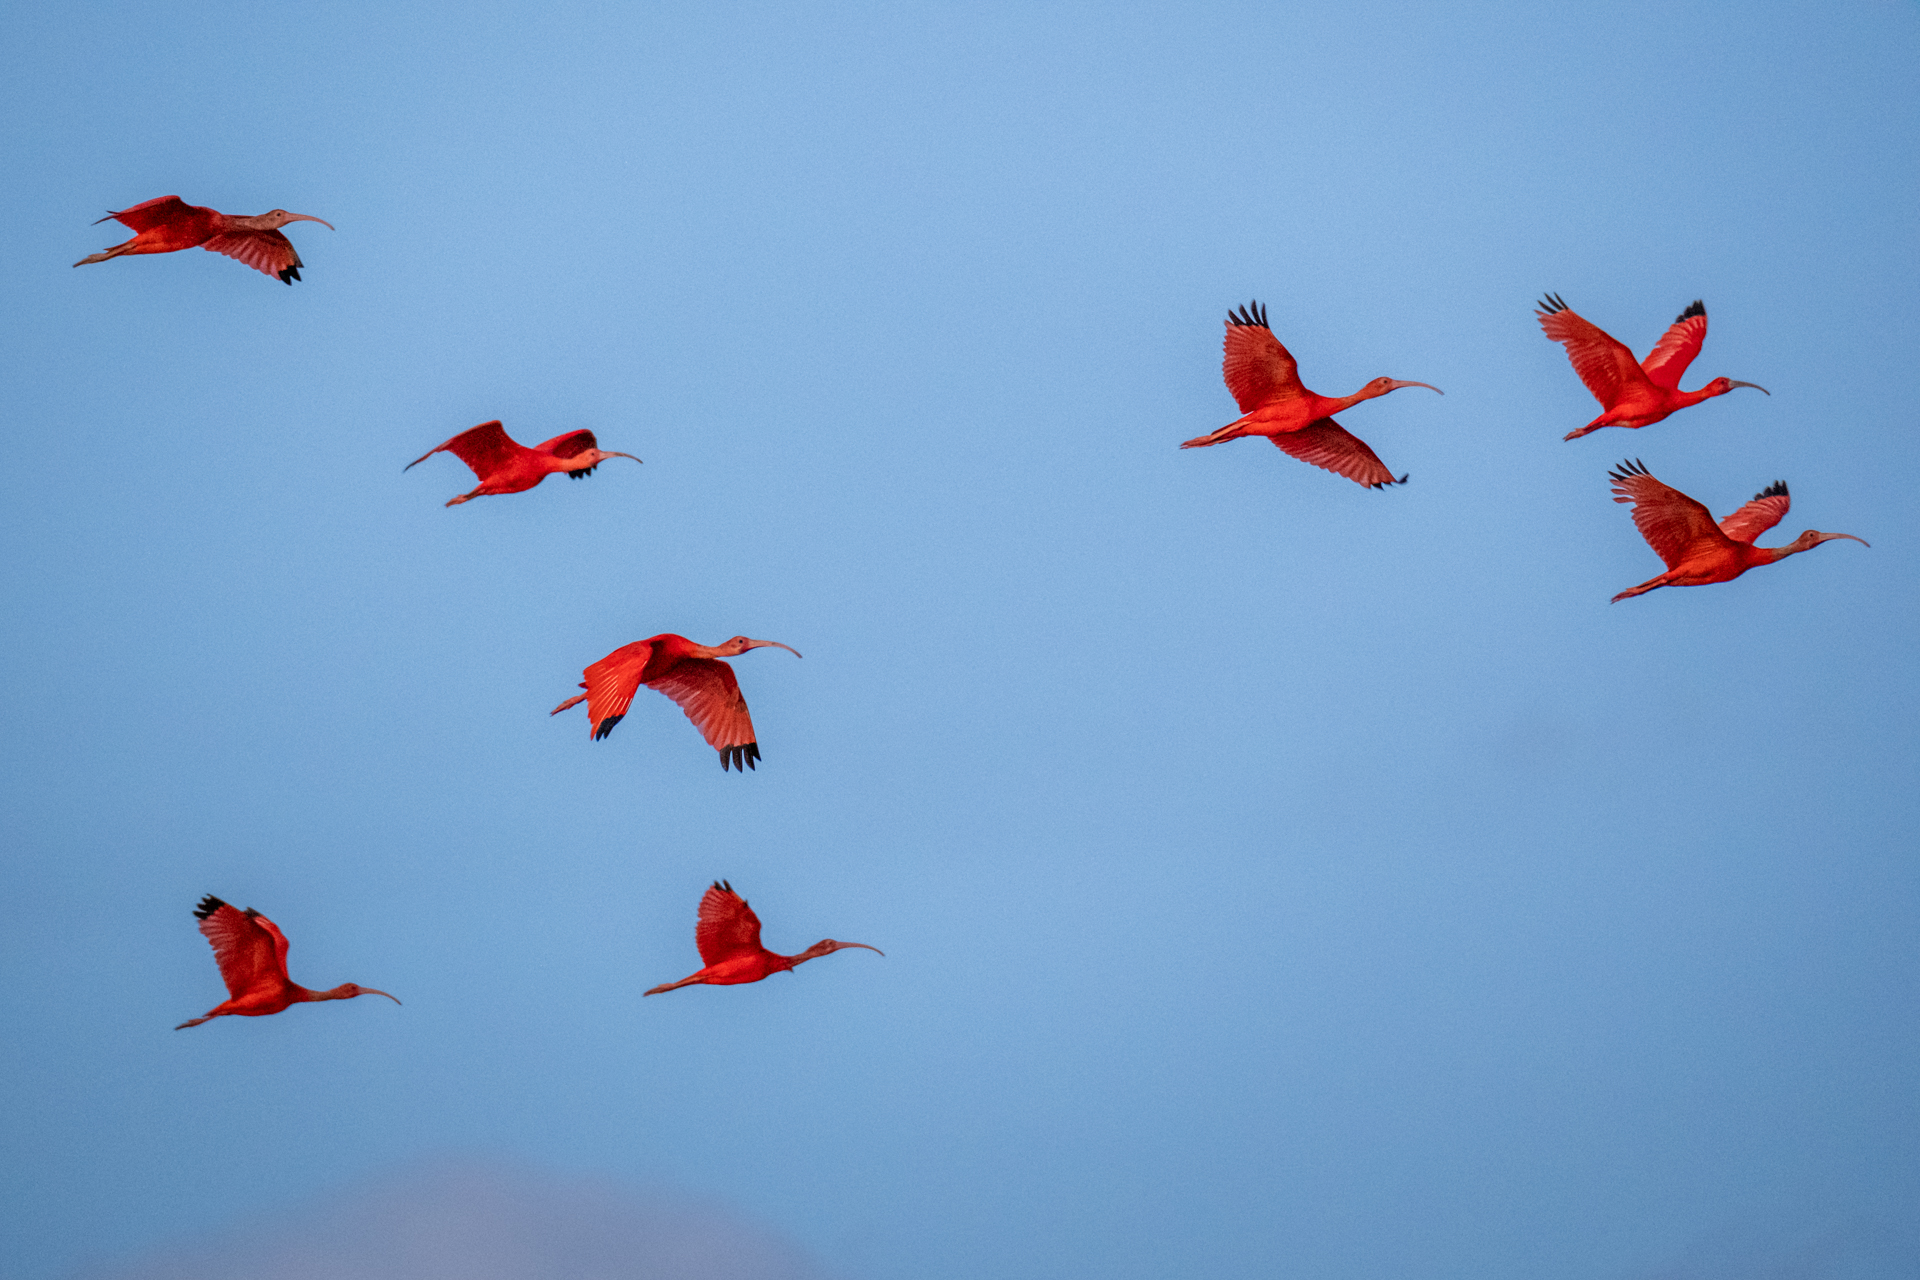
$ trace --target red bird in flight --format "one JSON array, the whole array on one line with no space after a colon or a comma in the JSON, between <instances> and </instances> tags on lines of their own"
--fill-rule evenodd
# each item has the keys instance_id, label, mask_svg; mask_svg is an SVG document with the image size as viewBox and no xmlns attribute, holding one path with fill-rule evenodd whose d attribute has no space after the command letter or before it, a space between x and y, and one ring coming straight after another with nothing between
<instances>
[{"instance_id":1,"label":"red bird in flight","mask_svg":"<svg viewBox=\"0 0 1920 1280\"><path fill-rule=\"evenodd\" d=\"M600 462L615 456L643 461L627 453L599 450L594 433L584 429L566 433L528 449L507 436L499 419L466 430L408 464L405 471L441 451L453 452L472 469L482 483L470 492L450 499L445 506L459 505L477 497L521 492L540 484L548 475L564 471L574 480L590 475Z\"/></svg>"},{"instance_id":2,"label":"red bird in flight","mask_svg":"<svg viewBox=\"0 0 1920 1280\"><path fill-rule=\"evenodd\" d=\"M1756 548L1755 539L1778 523L1789 510L1790 498L1785 481L1772 484L1716 525L1705 506L1652 477L1637 459L1609 472L1616 503L1633 503L1633 520L1643 537L1668 565L1667 572L1611 598L1616 601L1667 586L1692 586L1730 581L1756 566L1770 564L1830 540L1848 538L1870 545L1853 535L1807 530L1787 546Z\"/></svg>"},{"instance_id":3,"label":"red bird in flight","mask_svg":"<svg viewBox=\"0 0 1920 1280\"><path fill-rule=\"evenodd\" d=\"M251 909L241 911L209 894L194 911L201 932L210 942L231 998L201 1016L180 1024L175 1030L195 1026L220 1016L260 1016L280 1013L294 1003L353 998L365 994L378 994L399 1001L386 992L347 983L327 991L310 990L290 981L286 961L289 942L273 922Z\"/></svg>"},{"instance_id":4,"label":"red bird in flight","mask_svg":"<svg viewBox=\"0 0 1920 1280\"><path fill-rule=\"evenodd\" d=\"M1372 450L1335 421L1332 415L1358 403L1406 387L1438 388L1422 382L1377 378L1350 396L1331 399L1305 389L1298 375L1296 360L1271 332L1264 307L1257 302L1228 314L1224 345L1223 376L1244 416L1208 435L1185 441L1180 448L1205 447L1247 435L1265 436L1290 455L1374 489L1406 482L1406 474L1396 480Z\"/></svg>"},{"instance_id":5,"label":"red bird in flight","mask_svg":"<svg viewBox=\"0 0 1920 1280\"><path fill-rule=\"evenodd\" d=\"M586 668L581 686L588 692L568 699L549 713L555 715L587 700L592 738L604 739L624 716L641 684L672 698L720 755L723 770L755 768L760 755L748 709L731 666L719 659L733 657L757 647L780 647L800 657L796 650L778 642L736 636L715 647L700 646L678 634L664 633L620 648Z\"/></svg>"},{"instance_id":6,"label":"red bird in flight","mask_svg":"<svg viewBox=\"0 0 1920 1280\"><path fill-rule=\"evenodd\" d=\"M1535 311L1546 337L1564 345L1576 373L1605 410L1597 419L1563 437L1571 441L1608 425L1637 429L1663 420L1676 411L1743 386L1768 392L1756 384L1718 377L1695 391L1679 391L1679 381L1702 347L1708 327L1704 304L1697 299L1677 317L1643 362L1636 363L1629 348L1571 310L1558 295L1547 294Z\"/></svg>"},{"instance_id":7,"label":"red bird in flight","mask_svg":"<svg viewBox=\"0 0 1920 1280\"><path fill-rule=\"evenodd\" d=\"M885 954L868 945L824 939L796 955L786 956L770 952L760 944L761 922L751 908L725 881L716 881L702 897L696 927L696 943L705 967L685 979L656 986L643 993L644 997L695 984L730 985L757 982L775 973L790 970L807 961L846 948L859 947Z\"/></svg>"},{"instance_id":8,"label":"red bird in flight","mask_svg":"<svg viewBox=\"0 0 1920 1280\"><path fill-rule=\"evenodd\" d=\"M227 215L206 207L189 206L177 196L163 196L108 215L96 221L118 220L137 233L132 239L72 264L76 267L127 255L165 253L199 247L228 256L290 285L299 278L303 264L290 240L278 229L296 220L314 221L334 229L322 219L275 209L258 216Z\"/></svg>"}]
</instances>

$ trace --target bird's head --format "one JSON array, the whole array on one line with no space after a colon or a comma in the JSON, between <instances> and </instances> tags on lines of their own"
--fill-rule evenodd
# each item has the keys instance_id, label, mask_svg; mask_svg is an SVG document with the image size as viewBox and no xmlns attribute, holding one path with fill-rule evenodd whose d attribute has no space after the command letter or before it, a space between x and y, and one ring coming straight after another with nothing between
<instances>
[{"instance_id":1,"label":"bird's head","mask_svg":"<svg viewBox=\"0 0 1920 1280\"><path fill-rule=\"evenodd\" d=\"M259 219L266 224L264 229L277 229L295 221L303 220L316 222L334 229L331 224L320 218L288 212L282 209L273 209Z\"/></svg>"},{"instance_id":2,"label":"bird's head","mask_svg":"<svg viewBox=\"0 0 1920 1280\"><path fill-rule=\"evenodd\" d=\"M784 649L798 657L803 656L790 647L779 642L755 639L737 635L724 642L714 650L714 656L721 657L737 656L751 649L762 647L778 647Z\"/></svg>"},{"instance_id":3,"label":"bird's head","mask_svg":"<svg viewBox=\"0 0 1920 1280\"><path fill-rule=\"evenodd\" d=\"M397 1004L402 1003L388 993L376 989L366 988L353 983L347 983L321 994L324 999L346 999L368 994L385 996Z\"/></svg>"},{"instance_id":4,"label":"bird's head","mask_svg":"<svg viewBox=\"0 0 1920 1280\"><path fill-rule=\"evenodd\" d=\"M1718 377L1701 389L1704 394L1710 396L1717 396L1726 394L1735 388L1744 387L1761 390L1765 394L1771 395L1765 388L1753 383L1735 380L1724 377Z\"/></svg>"},{"instance_id":5,"label":"bird's head","mask_svg":"<svg viewBox=\"0 0 1920 1280\"><path fill-rule=\"evenodd\" d=\"M825 939L811 946L794 958L794 964L829 954L839 950L857 947L874 951L878 954L885 954L878 949L864 944Z\"/></svg>"},{"instance_id":6,"label":"bird's head","mask_svg":"<svg viewBox=\"0 0 1920 1280\"><path fill-rule=\"evenodd\" d=\"M1793 554L1804 551L1828 541L1845 538L1860 542L1865 546L1871 546L1863 540L1853 535L1841 533L1807 530L1785 547L1781 548L1781 555Z\"/></svg>"},{"instance_id":7,"label":"bird's head","mask_svg":"<svg viewBox=\"0 0 1920 1280\"><path fill-rule=\"evenodd\" d=\"M1417 381L1397 380L1383 376L1371 381L1363 390L1363 394L1369 398L1383 396L1395 390L1411 387L1420 387L1444 394L1439 388Z\"/></svg>"}]
</instances>

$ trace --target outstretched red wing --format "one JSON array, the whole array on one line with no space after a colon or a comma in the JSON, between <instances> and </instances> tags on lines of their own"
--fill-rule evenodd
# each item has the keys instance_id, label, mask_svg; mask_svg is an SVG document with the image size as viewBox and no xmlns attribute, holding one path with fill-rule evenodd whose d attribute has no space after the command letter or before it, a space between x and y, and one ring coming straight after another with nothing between
<instances>
[{"instance_id":1,"label":"outstretched red wing","mask_svg":"<svg viewBox=\"0 0 1920 1280\"><path fill-rule=\"evenodd\" d=\"M686 658L675 664L663 675L648 683L650 687L674 700L701 733L709 744L725 756L731 748L745 748L755 745L756 739L747 706L739 690L736 676L728 664L718 659Z\"/></svg>"},{"instance_id":2,"label":"outstretched red wing","mask_svg":"<svg viewBox=\"0 0 1920 1280\"><path fill-rule=\"evenodd\" d=\"M584 670L591 735L595 740L607 736L626 713L640 685L640 679L652 653L652 641L638 641L615 650Z\"/></svg>"},{"instance_id":3,"label":"outstretched red wing","mask_svg":"<svg viewBox=\"0 0 1920 1280\"><path fill-rule=\"evenodd\" d=\"M1239 315L1229 314L1224 342L1223 376L1242 413L1249 413L1272 400L1289 398L1305 393L1297 373L1297 362L1273 334L1265 322L1264 308L1253 312L1243 308Z\"/></svg>"},{"instance_id":4,"label":"outstretched red wing","mask_svg":"<svg viewBox=\"0 0 1920 1280\"><path fill-rule=\"evenodd\" d=\"M464 431L409 464L408 468L441 451L452 451L470 467L483 482L521 455L531 452L507 436L500 421L492 420Z\"/></svg>"},{"instance_id":5,"label":"outstretched red wing","mask_svg":"<svg viewBox=\"0 0 1920 1280\"><path fill-rule=\"evenodd\" d=\"M742 953L750 954L760 950L761 923L748 904L725 882L717 882L703 894L696 926L696 943L704 965L710 966Z\"/></svg>"},{"instance_id":6,"label":"outstretched red wing","mask_svg":"<svg viewBox=\"0 0 1920 1280\"><path fill-rule=\"evenodd\" d=\"M1369 447L1330 418L1322 418L1297 431L1279 433L1269 437L1275 445L1293 457L1343 476L1372 489L1403 482L1394 478L1391 472Z\"/></svg>"},{"instance_id":7,"label":"outstretched red wing","mask_svg":"<svg viewBox=\"0 0 1920 1280\"><path fill-rule=\"evenodd\" d=\"M1678 316L1641 365L1648 379L1657 386L1670 390L1678 390L1680 379L1701 350L1707 331L1708 321L1703 303L1697 300Z\"/></svg>"},{"instance_id":8,"label":"outstretched red wing","mask_svg":"<svg viewBox=\"0 0 1920 1280\"><path fill-rule=\"evenodd\" d=\"M1609 473L1616 502L1633 504L1632 518L1643 537L1670 569L1677 568L1692 550L1702 542L1727 542L1727 538L1702 504L1652 477L1636 459Z\"/></svg>"},{"instance_id":9,"label":"outstretched red wing","mask_svg":"<svg viewBox=\"0 0 1920 1280\"><path fill-rule=\"evenodd\" d=\"M1625 382L1645 376L1627 347L1570 309L1535 311L1542 329L1550 339L1565 346L1574 370L1588 389L1604 407L1610 408L1619 398Z\"/></svg>"},{"instance_id":10,"label":"outstretched red wing","mask_svg":"<svg viewBox=\"0 0 1920 1280\"><path fill-rule=\"evenodd\" d=\"M1719 527L1726 536L1736 542L1751 544L1762 534L1779 523L1790 510L1790 498L1786 482L1779 481L1763 490L1752 499L1720 522Z\"/></svg>"},{"instance_id":11,"label":"outstretched red wing","mask_svg":"<svg viewBox=\"0 0 1920 1280\"><path fill-rule=\"evenodd\" d=\"M108 216L122 223L137 233L145 232L151 228L165 224L185 215L191 215L201 212L197 207L189 206L178 195L169 195L148 200L122 211L112 212Z\"/></svg>"},{"instance_id":12,"label":"outstretched red wing","mask_svg":"<svg viewBox=\"0 0 1920 1280\"><path fill-rule=\"evenodd\" d=\"M242 230L227 232L206 240L201 248L225 255L290 284L299 278L298 271L303 264L290 240L278 230Z\"/></svg>"},{"instance_id":13,"label":"outstretched red wing","mask_svg":"<svg viewBox=\"0 0 1920 1280\"><path fill-rule=\"evenodd\" d=\"M545 453L556 458L570 458L597 447L597 439L592 431L584 429L563 434L535 446L535 452Z\"/></svg>"},{"instance_id":14,"label":"outstretched red wing","mask_svg":"<svg viewBox=\"0 0 1920 1280\"><path fill-rule=\"evenodd\" d=\"M202 910L212 907L201 920L199 929L212 945L222 977L232 997L237 998L265 982L286 982L285 954L287 942L272 922L250 910L244 912L210 896L202 904Z\"/></svg>"}]
</instances>

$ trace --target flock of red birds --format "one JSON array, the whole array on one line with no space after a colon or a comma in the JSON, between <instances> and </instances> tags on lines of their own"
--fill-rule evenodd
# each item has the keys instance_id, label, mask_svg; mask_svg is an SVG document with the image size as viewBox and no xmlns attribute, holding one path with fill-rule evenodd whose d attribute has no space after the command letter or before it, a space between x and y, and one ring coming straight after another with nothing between
<instances>
[{"instance_id":1,"label":"flock of red birds","mask_svg":"<svg viewBox=\"0 0 1920 1280\"><path fill-rule=\"evenodd\" d=\"M1304 387L1294 358L1272 333L1263 307L1255 303L1228 313L1222 373L1242 416L1211 433L1186 441L1181 448L1207 447L1245 436L1262 436L1293 457L1375 489L1406 483L1332 415L1396 390L1430 384L1379 377L1345 397L1324 397ZM585 668L582 693L561 702L552 715L586 701L592 739L604 739L623 718L642 684L674 700L719 756L723 769L755 769L761 750L729 659L758 647L791 647L738 635L712 648L665 632L621 647ZM1808 530L1784 546L1762 548L1754 541L1788 514L1787 484L1776 481L1717 524L1705 506L1654 477L1635 459L1609 472L1615 502L1631 503L1634 523L1667 571L1612 597L1616 601L1662 587L1716 584L1831 540L1855 536ZM1628 348L1549 293L1535 311L1546 337L1564 346L1575 371L1604 412L1564 438L1571 441L1605 427L1643 428L1702 401L1757 384L1719 377L1690 392L1678 385L1705 342L1708 317L1699 300L1685 309L1642 362ZM300 278L301 258L281 228L293 222L324 220L277 209L255 217L228 215L166 195L108 215L136 232L133 238L74 264L199 247L226 255L289 284ZM350 983L319 992L292 983L286 966L288 939L272 921L208 895L195 911L231 997L182 1028L227 1015L256 1016L278 1013L295 1003L390 994ZM509 438L498 420L467 429L408 465L408 469L445 450L471 467L480 484L446 504L526 491L558 471L582 479L606 459L634 455L600 449L592 431L573 431L528 448ZM759 918L726 881L716 881L701 899L694 938L704 967L684 979L652 987L647 996L694 984L728 985L754 982L834 951L867 945L826 939L791 957L764 948Z\"/></svg>"}]
</instances>

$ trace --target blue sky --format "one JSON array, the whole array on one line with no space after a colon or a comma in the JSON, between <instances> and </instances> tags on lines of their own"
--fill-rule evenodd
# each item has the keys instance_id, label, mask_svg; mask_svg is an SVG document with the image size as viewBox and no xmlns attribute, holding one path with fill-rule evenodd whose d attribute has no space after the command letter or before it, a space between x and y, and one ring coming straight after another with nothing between
<instances>
[{"instance_id":1,"label":"blue sky","mask_svg":"<svg viewBox=\"0 0 1920 1280\"><path fill-rule=\"evenodd\" d=\"M927 6L313 5L33 7L0 16L8 253L1 384L19 462L3 516L0 818L16 912L5 938L2 1275L49 1280L454 1150L578 1175L669 1185L734 1206L843 1277L1649 1277L1724 1239L1876 1280L1913 1260L1816 1244L1914 1218L1920 1182L1914 463L1920 13L1912 4ZM1252 441L1183 454L1175 446L1236 416L1218 371L1222 316L1253 297L1323 393L1385 374L1435 383L1344 415L1410 485L1367 493ZM659 631L783 640L736 663L766 754L757 774L726 775L670 703L647 694L609 741L545 714L604 652ZM1729 584L1606 603L1660 569L1605 481L1623 455L1723 513L1778 478L1795 498L1777 541L1810 527L1860 535ZM1641 352L1697 296L1713 322L1695 373L1763 383L1643 430L1560 441L1597 410L1530 312L1546 289ZM296 981L374 985L399 995L172 1032L221 994L189 909L206 892L267 912L289 933ZM306 270L292 289L210 253L67 265L123 237L99 213L167 193L236 213L291 208ZM528 442L582 426L647 463L445 510L473 481L451 458L400 469L453 432L495 416ZM638 994L694 970L693 908L722 875L754 901L779 951L831 936L875 944L752 987Z\"/></svg>"}]
</instances>

